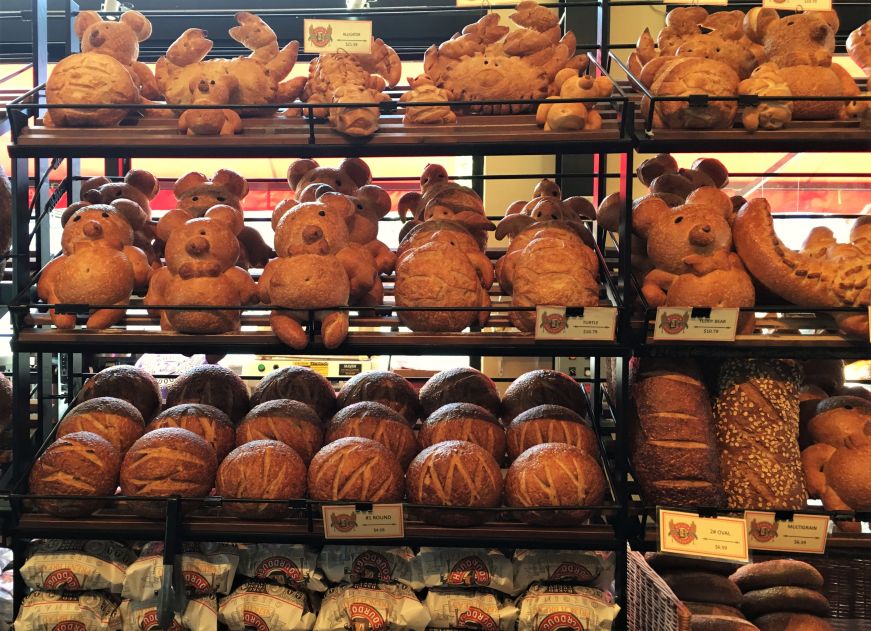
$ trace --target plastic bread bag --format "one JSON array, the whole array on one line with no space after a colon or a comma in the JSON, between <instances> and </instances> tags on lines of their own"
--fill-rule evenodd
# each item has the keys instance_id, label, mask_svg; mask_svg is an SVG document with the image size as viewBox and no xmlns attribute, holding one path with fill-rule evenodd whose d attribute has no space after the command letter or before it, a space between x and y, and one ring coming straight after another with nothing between
<instances>
[{"instance_id":1,"label":"plastic bread bag","mask_svg":"<svg viewBox=\"0 0 871 631\"><path fill-rule=\"evenodd\" d=\"M315 623L316 615L312 610L306 593L298 589L261 581L250 581L243 584L221 601L219 609L219 621L231 631L261 630L276 631L310 631Z\"/></svg>"},{"instance_id":2,"label":"plastic bread bag","mask_svg":"<svg viewBox=\"0 0 871 631\"><path fill-rule=\"evenodd\" d=\"M509 600L503 602L492 593L453 589L430 589L424 602L431 618L429 629L473 629L481 631L514 631L518 613L517 607Z\"/></svg>"},{"instance_id":3,"label":"plastic bread bag","mask_svg":"<svg viewBox=\"0 0 871 631\"><path fill-rule=\"evenodd\" d=\"M409 547L369 546L341 546L329 545L323 547L318 560L318 565L331 583L355 583L361 580L372 580L382 582L398 581L416 590L424 589L424 585L414 553Z\"/></svg>"},{"instance_id":4,"label":"plastic bread bag","mask_svg":"<svg viewBox=\"0 0 871 631\"><path fill-rule=\"evenodd\" d=\"M593 552L577 550L558 550L516 549L512 558L515 595L520 593L534 582L561 582L571 584L590 585L601 575L603 567L601 556Z\"/></svg>"},{"instance_id":5,"label":"plastic bread bag","mask_svg":"<svg viewBox=\"0 0 871 631\"><path fill-rule=\"evenodd\" d=\"M100 591L57 593L59 592L34 591L23 599L14 625L15 631L120 631L122 627L117 603L105 593Z\"/></svg>"},{"instance_id":6,"label":"plastic bread bag","mask_svg":"<svg viewBox=\"0 0 871 631\"><path fill-rule=\"evenodd\" d=\"M97 590L105 590L115 594L121 594L128 565L136 560L136 554L128 547L114 541L78 540L40 540L31 544L28 551L28 557L21 569L21 576L29 588L36 589L74 591Z\"/></svg>"},{"instance_id":7,"label":"plastic bread bag","mask_svg":"<svg viewBox=\"0 0 871 631\"><path fill-rule=\"evenodd\" d=\"M424 631L430 620L429 613L410 588L400 583L378 583L365 581L352 585L345 585L330 589L324 596L314 628L315 631L334 631L344 629L355 631Z\"/></svg>"},{"instance_id":8,"label":"plastic bread bag","mask_svg":"<svg viewBox=\"0 0 871 631\"><path fill-rule=\"evenodd\" d=\"M620 609L609 593L588 587L558 583L535 583L518 600L519 611L517 631L554 631L566 629L589 631L611 631L613 621Z\"/></svg>"},{"instance_id":9,"label":"plastic bread bag","mask_svg":"<svg viewBox=\"0 0 871 631\"><path fill-rule=\"evenodd\" d=\"M323 581L323 576L317 567L318 553L312 548L299 544L265 544L240 545L240 561L238 573L247 578L267 581L285 586L303 588L313 591L326 591L327 587Z\"/></svg>"},{"instance_id":10,"label":"plastic bread bag","mask_svg":"<svg viewBox=\"0 0 871 631\"><path fill-rule=\"evenodd\" d=\"M183 552L181 556L182 570L186 590L190 596L207 595L213 593L226 594L230 592L240 559L240 553L238 547L226 544L214 543L189 543L183 543ZM152 542L144 546L140 557L128 567L122 593L122 597L140 601L146 601L155 598L161 586L163 575L163 542Z\"/></svg>"},{"instance_id":11,"label":"plastic bread bag","mask_svg":"<svg viewBox=\"0 0 871 631\"><path fill-rule=\"evenodd\" d=\"M188 600L185 610L182 614L175 613L173 622L170 626L170 631L217 631L218 609L216 599L213 595ZM121 603L120 609L123 626L122 631L150 631L159 629L157 605L157 599L142 602L125 600Z\"/></svg>"},{"instance_id":12,"label":"plastic bread bag","mask_svg":"<svg viewBox=\"0 0 871 631\"><path fill-rule=\"evenodd\" d=\"M495 549L453 548L437 548L421 547L417 559L426 587L452 587L473 589L480 588L487 588L511 595L514 591L513 567L510 560L501 552Z\"/></svg>"}]
</instances>

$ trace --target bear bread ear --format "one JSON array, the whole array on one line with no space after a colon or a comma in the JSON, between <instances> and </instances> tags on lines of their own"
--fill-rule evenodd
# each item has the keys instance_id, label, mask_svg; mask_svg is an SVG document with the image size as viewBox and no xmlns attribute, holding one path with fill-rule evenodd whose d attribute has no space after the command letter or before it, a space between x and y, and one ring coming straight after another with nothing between
<instances>
[{"instance_id":1,"label":"bear bread ear","mask_svg":"<svg viewBox=\"0 0 871 631\"><path fill-rule=\"evenodd\" d=\"M191 172L184 175L175 182L173 189L176 199L181 199L184 195L190 189L208 182L208 178L204 174L197 172Z\"/></svg>"},{"instance_id":2,"label":"bear bread ear","mask_svg":"<svg viewBox=\"0 0 871 631\"><path fill-rule=\"evenodd\" d=\"M134 231L141 229L144 225L147 219L146 213L139 204L131 200L124 198L119 198L112 201L110 205L117 210L119 215L124 218Z\"/></svg>"},{"instance_id":3,"label":"bear bread ear","mask_svg":"<svg viewBox=\"0 0 871 631\"><path fill-rule=\"evenodd\" d=\"M81 40L83 37L86 30L93 25L103 21L101 16L95 11L80 11L76 18L74 25L74 30L77 37Z\"/></svg>"},{"instance_id":4,"label":"bear bread ear","mask_svg":"<svg viewBox=\"0 0 871 631\"><path fill-rule=\"evenodd\" d=\"M62 214L61 219L61 226L64 227L68 221L77 211L90 205L90 202L85 201L81 201L70 205L66 208Z\"/></svg>"},{"instance_id":5,"label":"bear bread ear","mask_svg":"<svg viewBox=\"0 0 871 631\"><path fill-rule=\"evenodd\" d=\"M125 183L135 188L140 191L150 200L155 198L159 192L159 183L156 177L149 172L141 169L133 169L127 173L124 179Z\"/></svg>"},{"instance_id":6,"label":"bear bread ear","mask_svg":"<svg viewBox=\"0 0 871 631\"><path fill-rule=\"evenodd\" d=\"M356 205L352 198L342 194L334 192L326 192L318 198L318 201L342 213L347 222L351 219L356 211Z\"/></svg>"},{"instance_id":7,"label":"bear bread ear","mask_svg":"<svg viewBox=\"0 0 871 631\"><path fill-rule=\"evenodd\" d=\"M335 189L328 184L313 182L305 187L300 193L299 197L296 199L296 203L306 203L315 201L325 194L331 192L336 193Z\"/></svg>"},{"instance_id":8,"label":"bear bread ear","mask_svg":"<svg viewBox=\"0 0 871 631\"><path fill-rule=\"evenodd\" d=\"M300 159L295 161L289 166L287 174L287 179L291 189L295 191L305 175L314 169L319 167L318 163L314 160L310 159Z\"/></svg>"},{"instance_id":9,"label":"bear bread ear","mask_svg":"<svg viewBox=\"0 0 871 631\"><path fill-rule=\"evenodd\" d=\"M348 158L343 160L339 167L339 171L344 173L349 176L358 188L371 183L372 177L371 171L368 165L360 158Z\"/></svg>"},{"instance_id":10,"label":"bear bread ear","mask_svg":"<svg viewBox=\"0 0 871 631\"><path fill-rule=\"evenodd\" d=\"M107 177L103 176L89 178L89 179L82 183L80 193L81 199L85 199L85 194L92 190L98 189L106 184L110 184L111 180Z\"/></svg>"},{"instance_id":11,"label":"bear bread ear","mask_svg":"<svg viewBox=\"0 0 871 631\"><path fill-rule=\"evenodd\" d=\"M647 196L634 207L632 213L632 227L634 232L638 235L646 239L652 227L663 215L670 214L673 210L661 199L654 196Z\"/></svg>"},{"instance_id":12,"label":"bear bread ear","mask_svg":"<svg viewBox=\"0 0 871 631\"><path fill-rule=\"evenodd\" d=\"M285 199L278 204L273 211L271 218L271 225L274 231L276 231L281 220L288 212L299 204L295 199Z\"/></svg>"},{"instance_id":13,"label":"bear bread ear","mask_svg":"<svg viewBox=\"0 0 871 631\"><path fill-rule=\"evenodd\" d=\"M220 169L214 175L212 181L214 185L226 188L237 197L241 199L245 197L249 191L249 187L246 179L238 173L229 169Z\"/></svg>"},{"instance_id":14,"label":"bear bread ear","mask_svg":"<svg viewBox=\"0 0 871 631\"><path fill-rule=\"evenodd\" d=\"M123 13L120 19L120 22L130 27L137 36L139 43L146 40L152 35L152 26L150 21L140 12L131 10Z\"/></svg>"},{"instance_id":15,"label":"bear bread ear","mask_svg":"<svg viewBox=\"0 0 871 631\"><path fill-rule=\"evenodd\" d=\"M379 219L384 217L391 211L392 201L389 195L384 189L379 186L370 184L362 186L355 192L355 197L363 202L365 207L370 210L373 210Z\"/></svg>"},{"instance_id":16,"label":"bear bread ear","mask_svg":"<svg viewBox=\"0 0 871 631\"><path fill-rule=\"evenodd\" d=\"M204 215L205 217L224 224L232 231L234 235L238 236L244 228L244 219L241 211L231 206L224 204L217 204L208 209Z\"/></svg>"}]
</instances>

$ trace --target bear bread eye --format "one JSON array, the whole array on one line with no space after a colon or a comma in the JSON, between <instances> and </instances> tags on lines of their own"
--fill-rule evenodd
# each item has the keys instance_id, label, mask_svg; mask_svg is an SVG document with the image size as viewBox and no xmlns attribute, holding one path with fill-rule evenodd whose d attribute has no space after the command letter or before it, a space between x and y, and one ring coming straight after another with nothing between
<instances>
[{"instance_id":1,"label":"bear bread eye","mask_svg":"<svg viewBox=\"0 0 871 631\"><path fill-rule=\"evenodd\" d=\"M678 216L674 221L675 224L678 224L682 222L683 218L682 216Z\"/></svg>"},{"instance_id":2,"label":"bear bread eye","mask_svg":"<svg viewBox=\"0 0 871 631\"><path fill-rule=\"evenodd\" d=\"M204 236L206 235L206 231L204 230L200 230L199 234L202 236Z\"/></svg>"},{"instance_id":3,"label":"bear bread eye","mask_svg":"<svg viewBox=\"0 0 871 631\"><path fill-rule=\"evenodd\" d=\"M73 221L76 222L80 221L81 217L82 216L77 216L75 217L74 217Z\"/></svg>"},{"instance_id":4,"label":"bear bread eye","mask_svg":"<svg viewBox=\"0 0 871 631\"><path fill-rule=\"evenodd\" d=\"M104 212L100 215L104 218L108 218L109 216L110 215L106 212Z\"/></svg>"},{"instance_id":5,"label":"bear bread eye","mask_svg":"<svg viewBox=\"0 0 871 631\"><path fill-rule=\"evenodd\" d=\"M198 201L198 197L196 196L194 196L190 199L193 201Z\"/></svg>"},{"instance_id":6,"label":"bear bread eye","mask_svg":"<svg viewBox=\"0 0 871 631\"><path fill-rule=\"evenodd\" d=\"M220 202L224 202L226 198L220 196L215 199Z\"/></svg>"},{"instance_id":7,"label":"bear bread eye","mask_svg":"<svg viewBox=\"0 0 871 631\"><path fill-rule=\"evenodd\" d=\"M120 197L122 194L123 193L119 190L120 191L116 191L115 195L117 196L115 197Z\"/></svg>"},{"instance_id":8,"label":"bear bread eye","mask_svg":"<svg viewBox=\"0 0 871 631\"><path fill-rule=\"evenodd\" d=\"M321 210L318 214L323 217L324 216L326 215L325 211Z\"/></svg>"}]
</instances>

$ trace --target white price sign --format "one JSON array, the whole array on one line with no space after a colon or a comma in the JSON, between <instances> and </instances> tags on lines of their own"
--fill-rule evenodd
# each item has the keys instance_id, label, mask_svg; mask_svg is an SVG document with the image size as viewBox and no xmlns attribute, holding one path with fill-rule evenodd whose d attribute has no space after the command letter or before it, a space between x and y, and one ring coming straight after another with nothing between
<instances>
[{"instance_id":1,"label":"white price sign","mask_svg":"<svg viewBox=\"0 0 871 631\"><path fill-rule=\"evenodd\" d=\"M404 517L402 504L375 504L368 510L360 510L354 505L326 505L322 507L325 539L359 539L400 538L404 536Z\"/></svg>"},{"instance_id":2,"label":"white price sign","mask_svg":"<svg viewBox=\"0 0 871 631\"><path fill-rule=\"evenodd\" d=\"M762 5L763 8L770 8L778 10L807 11L828 11L832 9L832 0L763 0Z\"/></svg>"},{"instance_id":3,"label":"white price sign","mask_svg":"<svg viewBox=\"0 0 871 631\"><path fill-rule=\"evenodd\" d=\"M613 307L596 307L568 308L561 306L540 305L536 309L535 339L540 340L574 340L597 341L614 341L616 334L616 325L617 309Z\"/></svg>"},{"instance_id":4,"label":"white price sign","mask_svg":"<svg viewBox=\"0 0 871 631\"><path fill-rule=\"evenodd\" d=\"M656 314L653 339L657 341L734 342L740 310L735 308L659 307Z\"/></svg>"},{"instance_id":5,"label":"white price sign","mask_svg":"<svg viewBox=\"0 0 871 631\"><path fill-rule=\"evenodd\" d=\"M340 52L369 54L371 50L372 34L372 22L367 20L338 20L304 19L304 53L333 53Z\"/></svg>"},{"instance_id":6,"label":"white price sign","mask_svg":"<svg viewBox=\"0 0 871 631\"><path fill-rule=\"evenodd\" d=\"M798 553L825 554L829 522L829 517L825 515L794 514L790 520L777 520L775 512L745 511L745 518L750 549Z\"/></svg>"}]
</instances>

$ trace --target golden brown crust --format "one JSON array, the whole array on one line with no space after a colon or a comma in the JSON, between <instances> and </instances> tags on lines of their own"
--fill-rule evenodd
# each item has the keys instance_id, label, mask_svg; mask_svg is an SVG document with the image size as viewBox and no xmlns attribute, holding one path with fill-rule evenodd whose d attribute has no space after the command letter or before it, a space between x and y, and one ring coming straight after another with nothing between
<instances>
[{"instance_id":1,"label":"golden brown crust","mask_svg":"<svg viewBox=\"0 0 871 631\"><path fill-rule=\"evenodd\" d=\"M160 428L173 427L179 427L189 430L205 439L215 451L218 463L235 447L235 428L227 415L219 409L209 405L199 404L181 404L166 409L151 421L145 429L146 433Z\"/></svg>"},{"instance_id":2,"label":"golden brown crust","mask_svg":"<svg viewBox=\"0 0 871 631\"><path fill-rule=\"evenodd\" d=\"M298 401L283 399L275 399L255 406L246 416L236 429L236 445L240 446L248 442L265 439L283 442L297 452L307 466L324 442L324 434L319 417L309 406Z\"/></svg>"},{"instance_id":3,"label":"golden brown crust","mask_svg":"<svg viewBox=\"0 0 871 631\"><path fill-rule=\"evenodd\" d=\"M56 435L60 437L73 432L85 431L92 432L108 440L123 456L129 448L144 432L145 425L139 411L131 404L126 401L112 397L97 397L84 402L71 409L59 424Z\"/></svg>"},{"instance_id":4,"label":"golden brown crust","mask_svg":"<svg viewBox=\"0 0 871 631\"><path fill-rule=\"evenodd\" d=\"M398 459L403 471L418 452L418 443L413 431L403 416L386 406L375 402L365 401L349 405L339 410L329 424L326 430L325 444L331 443L341 438L354 436L372 439L386 447Z\"/></svg>"},{"instance_id":5,"label":"golden brown crust","mask_svg":"<svg viewBox=\"0 0 871 631\"><path fill-rule=\"evenodd\" d=\"M824 585L824 578L817 569L808 563L793 559L777 559L768 561L753 563L740 567L729 578L744 592L771 587L784 586L804 587L812 590L821 591Z\"/></svg>"},{"instance_id":6,"label":"golden brown crust","mask_svg":"<svg viewBox=\"0 0 871 631\"><path fill-rule=\"evenodd\" d=\"M849 34L846 44L846 50L851 58L867 75L871 76L871 19L870 19Z\"/></svg>"},{"instance_id":7,"label":"golden brown crust","mask_svg":"<svg viewBox=\"0 0 871 631\"><path fill-rule=\"evenodd\" d=\"M59 438L47 448L34 464L29 475L29 492L36 495L112 496L116 488L121 461L120 452L106 440L93 432L75 432ZM76 517L88 515L101 507L102 502L66 500L37 500L36 504L42 510L60 517Z\"/></svg>"},{"instance_id":8,"label":"golden brown crust","mask_svg":"<svg viewBox=\"0 0 871 631\"><path fill-rule=\"evenodd\" d=\"M370 371L356 375L346 382L338 394L337 399L337 404L340 409L362 401L372 401L383 404L402 415L410 426L414 427L420 415L418 395L414 388L408 380L390 371Z\"/></svg>"},{"instance_id":9,"label":"golden brown crust","mask_svg":"<svg viewBox=\"0 0 871 631\"><path fill-rule=\"evenodd\" d=\"M741 592L735 584L728 578L718 574L698 571L675 571L663 573L661 576L679 599L684 600L704 601L710 603L736 607L740 605L742 596Z\"/></svg>"},{"instance_id":10,"label":"golden brown crust","mask_svg":"<svg viewBox=\"0 0 871 631\"><path fill-rule=\"evenodd\" d=\"M250 409L248 389L243 380L237 374L222 366L210 364L192 368L175 379L167 389L166 406L170 407L183 403L199 403L213 406L224 412L234 424L238 423Z\"/></svg>"},{"instance_id":11,"label":"golden brown crust","mask_svg":"<svg viewBox=\"0 0 871 631\"><path fill-rule=\"evenodd\" d=\"M458 367L441 371L430 378L420 389L419 396L423 415L427 417L441 407L450 403L469 403L477 405L487 410L498 418L501 413L501 403L499 393L493 380L476 369L469 367Z\"/></svg>"},{"instance_id":12,"label":"golden brown crust","mask_svg":"<svg viewBox=\"0 0 871 631\"><path fill-rule=\"evenodd\" d=\"M281 442L272 440L257 440L235 448L222 462L216 475L216 493L225 498L250 498L280 500L303 498L306 492L306 467L302 459L292 448ZM256 519L267 519L281 517L287 513L287 506L280 503L272 504L266 503L260 504L244 502L224 502L223 507L226 512L235 516Z\"/></svg>"},{"instance_id":13,"label":"golden brown crust","mask_svg":"<svg viewBox=\"0 0 871 631\"><path fill-rule=\"evenodd\" d=\"M567 444L549 443L535 446L525 451L512 463L505 480L506 503L512 507L601 506L606 491L606 480L598 461L582 450ZM587 519L591 511L579 510L563 511L523 512L518 515L525 522L536 525L575 525Z\"/></svg>"},{"instance_id":14,"label":"golden brown crust","mask_svg":"<svg viewBox=\"0 0 871 631\"><path fill-rule=\"evenodd\" d=\"M504 458L506 446L505 430L497 418L487 410L477 405L466 403L451 403L443 406L431 414L421 425L418 438L423 449L439 442L453 440L468 441L480 446L489 452L497 463L501 464Z\"/></svg>"},{"instance_id":15,"label":"golden brown crust","mask_svg":"<svg viewBox=\"0 0 871 631\"><path fill-rule=\"evenodd\" d=\"M668 97L684 97L701 93L711 97L722 96L736 96L740 80L738 74L729 66L717 60L691 57L680 57L665 64L656 75L650 89L653 96ZM704 107L690 107L687 101L661 101L656 104L655 109L658 121L666 127L676 129L706 129L727 128L731 126L737 112L737 101L711 101Z\"/></svg>"},{"instance_id":16,"label":"golden brown crust","mask_svg":"<svg viewBox=\"0 0 871 631\"><path fill-rule=\"evenodd\" d=\"M96 52L86 52L68 56L60 61L50 75L46 87L46 99L49 104L123 104L138 103L140 99L139 91L128 69L117 60L108 55ZM78 109L74 108L59 108L50 110L52 123L59 126L104 127L117 125L127 114L127 110L119 108Z\"/></svg>"},{"instance_id":17,"label":"golden brown crust","mask_svg":"<svg viewBox=\"0 0 871 631\"><path fill-rule=\"evenodd\" d=\"M401 501L403 496L403 473L397 458L382 444L371 439L356 437L348 437L339 439L323 447L312 460L308 472L308 486L310 499L321 501L343 500L382 503Z\"/></svg>"},{"instance_id":18,"label":"golden brown crust","mask_svg":"<svg viewBox=\"0 0 871 631\"><path fill-rule=\"evenodd\" d=\"M164 497L176 495L183 497L206 497L212 489L217 467L216 453L205 439L186 429L169 427L157 429L144 435L133 444L124 459L121 468L120 483L122 495L138 497ZM165 513L165 506L163 502L132 501L130 507L132 511L146 518L161 518Z\"/></svg>"},{"instance_id":19,"label":"golden brown crust","mask_svg":"<svg viewBox=\"0 0 871 631\"><path fill-rule=\"evenodd\" d=\"M780 68L778 71L794 96L843 96L843 87L837 74L829 67L806 65L799 65ZM838 118L845 105L845 101L793 101L793 120L822 120Z\"/></svg>"},{"instance_id":20,"label":"golden brown crust","mask_svg":"<svg viewBox=\"0 0 871 631\"><path fill-rule=\"evenodd\" d=\"M507 430L507 442L509 457L512 461L529 448L542 443L565 443L580 448L594 457L598 454L598 443L595 433L584 418L565 407L556 405L540 405L523 412L512 420Z\"/></svg>"},{"instance_id":21,"label":"golden brown crust","mask_svg":"<svg viewBox=\"0 0 871 631\"><path fill-rule=\"evenodd\" d=\"M302 402L311 407L324 424L335 414L337 407L335 390L327 379L307 367L290 366L273 372L266 376L255 388L251 396L251 405L255 406L270 400L283 399L288 399Z\"/></svg>"},{"instance_id":22,"label":"golden brown crust","mask_svg":"<svg viewBox=\"0 0 871 631\"><path fill-rule=\"evenodd\" d=\"M871 433L871 403L860 398L849 396L839 396L822 400L816 407L817 414L808 422L806 430L811 443L824 443L837 447L845 445L852 434L865 431L868 426L867 433Z\"/></svg>"},{"instance_id":23,"label":"golden brown crust","mask_svg":"<svg viewBox=\"0 0 871 631\"><path fill-rule=\"evenodd\" d=\"M97 397L109 396L127 401L137 408L141 414L144 422L148 422L157 414L161 407L161 397L160 388L153 376L144 370L136 367L125 365L118 365L104 369L89 379L84 385L80 396L83 401Z\"/></svg>"},{"instance_id":24,"label":"golden brown crust","mask_svg":"<svg viewBox=\"0 0 871 631\"><path fill-rule=\"evenodd\" d=\"M551 370L541 369L528 372L515 379L505 392L503 399L503 423L508 423L521 413L539 405L548 404L560 405L569 409L586 418L588 411L586 400L579 384L566 374Z\"/></svg>"}]
</instances>

